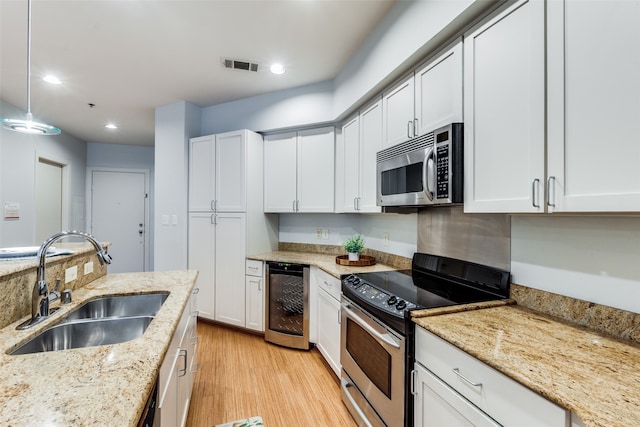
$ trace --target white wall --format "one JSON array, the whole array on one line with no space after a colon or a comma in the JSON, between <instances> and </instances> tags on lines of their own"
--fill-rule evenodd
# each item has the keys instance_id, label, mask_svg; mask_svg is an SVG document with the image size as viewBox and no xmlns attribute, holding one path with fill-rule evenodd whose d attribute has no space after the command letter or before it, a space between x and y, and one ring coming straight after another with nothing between
<instances>
[{"instance_id":1,"label":"white wall","mask_svg":"<svg viewBox=\"0 0 640 427\"><path fill-rule=\"evenodd\" d=\"M119 169L144 169L149 170L149 219L148 230L154 230L154 202L155 198L154 185L154 147L116 144L92 143L87 143L87 167L101 167ZM155 232L149 233L149 258L150 262L149 269L151 272L154 268L154 240ZM90 203L89 199L86 203Z\"/></svg>"},{"instance_id":2,"label":"white wall","mask_svg":"<svg viewBox=\"0 0 640 427\"><path fill-rule=\"evenodd\" d=\"M331 245L342 245L347 238L357 233L362 235L365 241L365 247L410 258L416 250L417 244L417 214L412 214L280 214L279 227L279 241L286 242ZM329 231L329 236L328 240L316 239L316 229L325 229ZM384 246L383 235L386 231L389 235L389 244Z\"/></svg>"},{"instance_id":3,"label":"white wall","mask_svg":"<svg viewBox=\"0 0 640 427\"><path fill-rule=\"evenodd\" d=\"M8 202L16 202L20 204L21 214L20 221L4 221L4 214L0 218L0 247L38 245L43 242L35 242L35 169L38 155L59 161L68 165L68 202L65 210L68 214L63 220L69 229L85 230L85 183L86 161L86 143L64 132L55 136L42 136L22 134L0 128L0 209ZM24 117L25 112L0 99L0 117Z\"/></svg>"},{"instance_id":4,"label":"white wall","mask_svg":"<svg viewBox=\"0 0 640 427\"><path fill-rule=\"evenodd\" d=\"M585 216L559 217L545 215L541 216L513 216L511 224L511 268L513 282L535 288L609 306L640 313L640 217L597 217Z\"/></svg>"},{"instance_id":5,"label":"white wall","mask_svg":"<svg viewBox=\"0 0 640 427\"><path fill-rule=\"evenodd\" d=\"M157 108L155 114L155 173L154 264L155 271L178 270L187 268L187 254L188 218L187 214L188 190L188 142L190 137L199 136L200 130L200 109L192 104L185 102L177 103ZM169 217L169 225L163 225L161 220L165 214ZM172 220L175 215L176 225Z\"/></svg>"}]
</instances>

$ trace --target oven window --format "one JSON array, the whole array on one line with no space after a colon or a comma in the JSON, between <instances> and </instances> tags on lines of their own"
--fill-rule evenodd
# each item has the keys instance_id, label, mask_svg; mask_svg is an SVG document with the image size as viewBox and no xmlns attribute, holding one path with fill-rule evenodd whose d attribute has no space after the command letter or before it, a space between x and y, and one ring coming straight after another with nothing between
<instances>
[{"instance_id":1,"label":"oven window","mask_svg":"<svg viewBox=\"0 0 640 427\"><path fill-rule=\"evenodd\" d=\"M409 165L394 169L383 171L381 174L381 191L382 195L390 195L411 193L420 192L423 190L423 184L422 180L423 172L423 163L415 163Z\"/></svg>"},{"instance_id":2,"label":"oven window","mask_svg":"<svg viewBox=\"0 0 640 427\"><path fill-rule=\"evenodd\" d=\"M361 327L350 319L347 319L346 348L356 363L369 379L372 382L391 400L391 371L392 357L372 336Z\"/></svg>"}]
</instances>

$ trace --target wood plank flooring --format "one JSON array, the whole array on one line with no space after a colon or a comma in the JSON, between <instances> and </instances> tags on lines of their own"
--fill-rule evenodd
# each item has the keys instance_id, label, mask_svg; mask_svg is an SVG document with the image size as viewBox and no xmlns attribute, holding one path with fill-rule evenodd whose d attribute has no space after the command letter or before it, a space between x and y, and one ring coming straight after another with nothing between
<instances>
[{"instance_id":1,"label":"wood plank flooring","mask_svg":"<svg viewBox=\"0 0 640 427\"><path fill-rule=\"evenodd\" d=\"M186 425L190 427L207 427L252 416L261 416L266 427L306 426L323 427L356 427L355 423L341 401L338 379L325 362L318 350L304 351L285 348L264 342L264 337L217 324L205 322L199 319L198 324L199 347L198 354L199 369L195 377L192 398Z\"/></svg>"}]
</instances>

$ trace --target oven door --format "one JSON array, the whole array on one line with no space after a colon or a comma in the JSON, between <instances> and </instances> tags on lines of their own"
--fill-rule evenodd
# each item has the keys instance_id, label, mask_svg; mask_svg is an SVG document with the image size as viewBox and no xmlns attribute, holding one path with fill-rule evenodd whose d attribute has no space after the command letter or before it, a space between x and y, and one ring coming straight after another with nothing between
<instances>
[{"instance_id":1,"label":"oven door","mask_svg":"<svg viewBox=\"0 0 640 427\"><path fill-rule=\"evenodd\" d=\"M436 190L436 163L433 145L425 148L407 153L401 153L397 156L377 162L377 205L382 206L414 206L429 205L434 203L434 194Z\"/></svg>"},{"instance_id":2,"label":"oven door","mask_svg":"<svg viewBox=\"0 0 640 427\"><path fill-rule=\"evenodd\" d=\"M405 360L406 338L375 320L365 311L343 296L341 310L341 362L343 370L342 389L343 400L360 426L379 426L381 421L366 415L372 408L386 426L405 426L404 406L405 392Z\"/></svg>"}]
</instances>

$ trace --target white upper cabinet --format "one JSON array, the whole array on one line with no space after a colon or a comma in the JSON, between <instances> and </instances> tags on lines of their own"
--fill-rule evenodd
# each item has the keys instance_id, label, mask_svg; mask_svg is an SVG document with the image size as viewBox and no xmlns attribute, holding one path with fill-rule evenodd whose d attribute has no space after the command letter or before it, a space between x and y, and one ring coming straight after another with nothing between
<instances>
[{"instance_id":1,"label":"white upper cabinet","mask_svg":"<svg viewBox=\"0 0 640 427\"><path fill-rule=\"evenodd\" d=\"M545 156L545 135L544 2L540 0L521 0L512 5L465 35L464 50L464 160L465 167L464 212L544 212Z\"/></svg>"},{"instance_id":2,"label":"white upper cabinet","mask_svg":"<svg viewBox=\"0 0 640 427\"><path fill-rule=\"evenodd\" d=\"M640 211L640 146L638 140L640 130L640 0L631 0L610 2L600 1L565 1L553 0L547 4L548 130L548 158L549 212L619 212Z\"/></svg>"},{"instance_id":3,"label":"white upper cabinet","mask_svg":"<svg viewBox=\"0 0 640 427\"><path fill-rule=\"evenodd\" d=\"M284 213L299 212L334 212L334 172L335 138L333 126L315 129L271 135L264 138L264 212L280 212Z\"/></svg>"},{"instance_id":4,"label":"white upper cabinet","mask_svg":"<svg viewBox=\"0 0 640 427\"><path fill-rule=\"evenodd\" d=\"M377 189L376 182L376 153L382 149L382 104L380 98L378 100L361 111L359 115L346 122L343 126L342 132L344 147L344 196L342 208L343 212L381 212L381 208L376 205L376 193Z\"/></svg>"},{"instance_id":5,"label":"white upper cabinet","mask_svg":"<svg viewBox=\"0 0 640 427\"><path fill-rule=\"evenodd\" d=\"M382 124L383 136L383 148L387 148L394 145L404 142L414 136L414 77L413 74L402 82L383 94L383 120Z\"/></svg>"},{"instance_id":6,"label":"white upper cabinet","mask_svg":"<svg viewBox=\"0 0 640 427\"><path fill-rule=\"evenodd\" d=\"M246 184L245 159L246 141L242 131L199 137L190 139L189 188L189 211L196 212L207 211L230 212L241 212L246 211Z\"/></svg>"},{"instance_id":7,"label":"white upper cabinet","mask_svg":"<svg viewBox=\"0 0 640 427\"><path fill-rule=\"evenodd\" d=\"M462 41L458 40L454 45L436 57L415 73L415 104L416 136L425 134L448 124L463 121L463 89L462 85L463 77L463 56Z\"/></svg>"},{"instance_id":8,"label":"white upper cabinet","mask_svg":"<svg viewBox=\"0 0 640 427\"><path fill-rule=\"evenodd\" d=\"M463 100L462 77L463 69L462 40L457 40L454 44L447 47L429 60L407 78L383 94L382 103L382 149L401 143L409 139L425 134L450 123L462 121L463 111L462 104Z\"/></svg>"}]
</instances>

